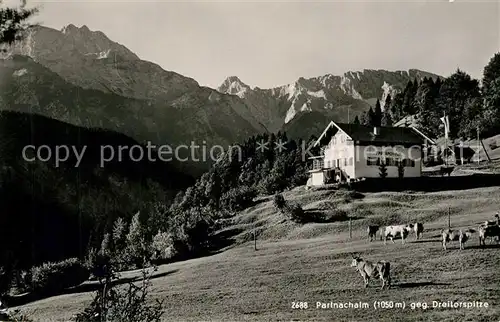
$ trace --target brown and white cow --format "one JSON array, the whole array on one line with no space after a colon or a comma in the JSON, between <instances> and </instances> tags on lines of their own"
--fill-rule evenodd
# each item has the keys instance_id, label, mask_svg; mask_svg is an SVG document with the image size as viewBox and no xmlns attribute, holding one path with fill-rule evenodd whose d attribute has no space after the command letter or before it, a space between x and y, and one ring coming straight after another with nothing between
<instances>
[{"instance_id":1,"label":"brown and white cow","mask_svg":"<svg viewBox=\"0 0 500 322\"><path fill-rule=\"evenodd\" d=\"M474 229L458 230L447 229L443 229L441 230L442 240L442 245L444 250L447 250L446 245L448 242L455 241L459 241L460 249L461 250L465 249L464 248L465 243L471 238L472 234L476 232Z\"/></svg>"},{"instance_id":2,"label":"brown and white cow","mask_svg":"<svg viewBox=\"0 0 500 322\"><path fill-rule=\"evenodd\" d=\"M415 239L417 240L421 238L422 236L423 230L424 232L424 227L423 223L411 223L413 224L409 224L410 228L414 231L415 235Z\"/></svg>"},{"instance_id":3,"label":"brown and white cow","mask_svg":"<svg viewBox=\"0 0 500 322\"><path fill-rule=\"evenodd\" d=\"M487 237L492 237L490 238L496 237L497 239L497 245L500 241L500 225L487 225L489 226L484 225L480 225L478 228L479 234L479 242L480 246L485 246L485 241Z\"/></svg>"},{"instance_id":4,"label":"brown and white cow","mask_svg":"<svg viewBox=\"0 0 500 322\"><path fill-rule=\"evenodd\" d=\"M381 261L374 263L370 261L366 261L356 255L354 255L350 266L356 268L363 278L366 289L369 283L370 278L379 279L382 281L381 289L384 289L384 287L390 288L391 281L390 274L390 263L385 261Z\"/></svg>"},{"instance_id":5,"label":"brown and white cow","mask_svg":"<svg viewBox=\"0 0 500 322\"><path fill-rule=\"evenodd\" d=\"M393 243L394 243L394 238L401 236L402 242L402 244L405 244L405 240L409 234L412 229L411 229L410 225L392 225L394 226L389 226L385 227L384 240L384 244L386 244L387 238L390 238Z\"/></svg>"},{"instance_id":6,"label":"brown and white cow","mask_svg":"<svg viewBox=\"0 0 500 322\"><path fill-rule=\"evenodd\" d=\"M486 226L493 226L498 225L496 226L500 225L500 217L498 212L497 212L494 217L495 217L495 220L491 221L485 221L483 225Z\"/></svg>"}]
</instances>

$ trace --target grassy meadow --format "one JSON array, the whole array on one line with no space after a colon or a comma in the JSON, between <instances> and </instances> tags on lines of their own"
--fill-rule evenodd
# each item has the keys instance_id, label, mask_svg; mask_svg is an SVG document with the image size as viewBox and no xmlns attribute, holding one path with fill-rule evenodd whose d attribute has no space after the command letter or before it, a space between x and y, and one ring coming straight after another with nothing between
<instances>
[{"instance_id":1,"label":"grassy meadow","mask_svg":"<svg viewBox=\"0 0 500 322\"><path fill-rule=\"evenodd\" d=\"M461 252L457 241L448 246L448 251L442 251L439 232L448 226L448 211L450 211L452 228L475 227L484 220L492 219L500 204L500 187L433 193L368 193L357 200L344 191L309 190L299 187L283 194L286 200L300 203L307 212L319 212L337 221L301 225L293 223L275 211L271 197L258 199L255 205L243 211L226 223L220 233L232 236L235 244L215 255L161 266L153 279L152 296L165 299L165 321L378 321L383 320L412 321L500 321L500 277L498 270L500 247L494 244L479 248L477 232ZM61 294L18 307L38 321L67 321L91 299L92 281ZM424 237L417 242L412 234L405 246L399 239L384 246L383 241L368 242L366 228L368 224L400 224L409 222L424 221ZM380 280L371 280L368 289L363 288L363 279L357 271L350 267L351 252L356 252L368 261L387 260L391 262L392 288L380 291ZM430 307L433 301L475 301L488 302L489 308L433 309L410 309L410 303L427 302ZM370 309L316 309L316 302L361 302L369 303ZM373 301L391 301L405 304L406 308L373 309ZM292 302L308 302L308 309L292 309ZM137 270L121 274L123 278L138 277ZM349 239L349 222L345 216L352 217L352 239ZM257 250L254 250L253 229L257 231Z\"/></svg>"}]
</instances>

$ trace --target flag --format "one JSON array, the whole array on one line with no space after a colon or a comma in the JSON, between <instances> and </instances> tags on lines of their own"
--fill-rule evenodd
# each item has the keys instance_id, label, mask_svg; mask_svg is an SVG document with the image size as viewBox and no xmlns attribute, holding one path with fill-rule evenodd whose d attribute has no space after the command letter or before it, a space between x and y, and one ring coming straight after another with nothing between
<instances>
[{"instance_id":1,"label":"flag","mask_svg":"<svg viewBox=\"0 0 500 322\"><path fill-rule=\"evenodd\" d=\"M448 139L448 135L450 130L449 121L448 115L447 117L446 115L439 119L443 122L444 126L445 134L445 138Z\"/></svg>"}]
</instances>

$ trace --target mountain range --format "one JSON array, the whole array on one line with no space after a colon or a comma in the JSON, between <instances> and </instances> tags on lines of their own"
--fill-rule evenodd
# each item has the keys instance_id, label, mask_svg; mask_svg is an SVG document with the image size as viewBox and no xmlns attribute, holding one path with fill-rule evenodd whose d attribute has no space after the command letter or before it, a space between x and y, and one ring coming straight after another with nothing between
<instances>
[{"instance_id":1,"label":"mountain range","mask_svg":"<svg viewBox=\"0 0 500 322\"><path fill-rule=\"evenodd\" d=\"M382 107L388 94L393 95L404 88L409 80L440 76L415 69L404 71L367 70L345 73L340 76L329 74L307 79L302 77L290 84L268 89L252 88L235 76L229 77L216 89L201 86L193 79L165 69L154 63L142 60L123 45L110 40L103 32L90 30L87 26L68 25L60 30L40 26L30 29L23 40L5 49L0 60L0 109L34 113L79 126L88 127L98 127L123 133L141 142L150 141L156 144L169 144L174 146L195 144L209 147L216 144L224 146L241 142L250 136L264 132L286 131L291 138L306 138L313 134L319 134L330 120L346 122L365 111L380 98ZM196 175L206 170L208 164L198 162L182 164L185 169Z\"/></svg>"}]
</instances>

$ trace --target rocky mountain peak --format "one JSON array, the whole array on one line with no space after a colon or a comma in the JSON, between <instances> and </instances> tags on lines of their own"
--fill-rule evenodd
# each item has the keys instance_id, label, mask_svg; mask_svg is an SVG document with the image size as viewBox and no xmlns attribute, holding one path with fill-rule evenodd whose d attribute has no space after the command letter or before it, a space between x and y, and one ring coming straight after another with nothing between
<instances>
[{"instance_id":1,"label":"rocky mountain peak","mask_svg":"<svg viewBox=\"0 0 500 322\"><path fill-rule=\"evenodd\" d=\"M244 97L247 92L251 90L250 86L249 86L241 81L237 76L230 76L226 78L226 79L218 88L217 90L222 93L227 94L236 95L240 97Z\"/></svg>"},{"instance_id":2,"label":"rocky mountain peak","mask_svg":"<svg viewBox=\"0 0 500 322\"><path fill-rule=\"evenodd\" d=\"M83 25L80 27L78 27L73 24L68 24L70 25L64 26L61 30L61 32L65 34L78 33L84 33L88 34L93 33L98 33L98 31L91 31L87 25Z\"/></svg>"}]
</instances>

